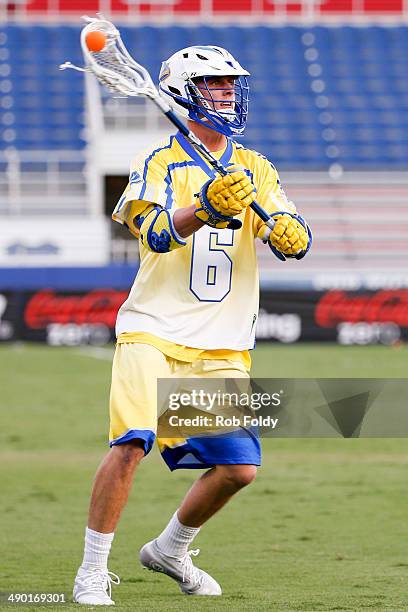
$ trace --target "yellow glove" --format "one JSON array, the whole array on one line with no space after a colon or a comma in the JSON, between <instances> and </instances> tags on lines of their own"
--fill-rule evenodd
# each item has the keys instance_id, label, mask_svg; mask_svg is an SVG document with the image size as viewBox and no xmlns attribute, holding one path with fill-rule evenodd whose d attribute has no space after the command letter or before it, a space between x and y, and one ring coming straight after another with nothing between
<instances>
[{"instance_id":1,"label":"yellow glove","mask_svg":"<svg viewBox=\"0 0 408 612\"><path fill-rule=\"evenodd\" d=\"M312 242L312 235L309 227L301 216L283 212L278 212L270 216L275 222L274 228L270 229L267 225L262 225L258 233L258 237L269 244L270 248L279 259L284 260L288 257L295 257L300 260L307 253L311 246Z\"/></svg>"},{"instance_id":2,"label":"yellow glove","mask_svg":"<svg viewBox=\"0 0 408 612\"><path fill-rule=\"evenodd\" d=\"M230 227L237 229L242 225L240 221L231 219L240 213L255 200L255 188L250 179L243 170L235 170L228 174L209 181L203 186L197 197L195 215L198 218L204 223L213 227L221 228Z\"/></svg>"}]
</instances>

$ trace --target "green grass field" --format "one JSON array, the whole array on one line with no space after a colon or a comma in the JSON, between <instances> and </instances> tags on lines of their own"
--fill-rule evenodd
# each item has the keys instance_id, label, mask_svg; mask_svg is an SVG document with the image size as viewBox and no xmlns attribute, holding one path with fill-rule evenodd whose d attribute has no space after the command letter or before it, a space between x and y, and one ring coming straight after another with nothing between
<instances>
[{"instance_id":1,"label":"green grass field","mask_svg":"<svg viewBox=\"0 0 408 612\"><path fill-rule=\"evenodd\" d=\"M222 598L190 598L180 595L176 584L166 577L142 570L137 559L140 546L160 532L198 472L179 471L170 475L155 450L143 463L118 530L110 560L110 569L120 575L123 583L113 591L118 610L150 611L296 611L347 610L402 611L408 609L408 552L406 532L407 513L406 492L408 453L405 439L311 439L307 440L269 439L264 441L264 463L257 480L206 526L194 544L202 549L198 564L215 576L225 590ZM1 489L1 551L0 592L64 592L70 597L73 579L82 556L83 537L90 487L95 470L106 449L107 407L110 372L110 350L52 349L42 346L13 345L0 347L1 395L0 451ZM253 373L257 377L321 376L406 377L407 348L261 345L255 351ZM78 610L78 606L11 606L2 601L1 609L45 609Z\"/></svg>"}]
</instances>

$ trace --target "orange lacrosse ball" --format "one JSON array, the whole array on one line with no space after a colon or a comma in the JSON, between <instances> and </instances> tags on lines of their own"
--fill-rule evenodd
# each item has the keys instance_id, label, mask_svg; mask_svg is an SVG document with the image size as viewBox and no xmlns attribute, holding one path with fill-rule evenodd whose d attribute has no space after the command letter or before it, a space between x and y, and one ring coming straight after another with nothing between
<instances>
[{"instance_id":1,"label":"orange lacrosse ball","mask_svg":"<svg viewBox=\"0 0 408 612\"><path fill-rule=\"evenodd\" d=\"M86 44L90 52L98 52L102 51L105 46L106 42L106 36L103 32L95 30L88 33L85 38Z\"/></svg>"}]
</instances>

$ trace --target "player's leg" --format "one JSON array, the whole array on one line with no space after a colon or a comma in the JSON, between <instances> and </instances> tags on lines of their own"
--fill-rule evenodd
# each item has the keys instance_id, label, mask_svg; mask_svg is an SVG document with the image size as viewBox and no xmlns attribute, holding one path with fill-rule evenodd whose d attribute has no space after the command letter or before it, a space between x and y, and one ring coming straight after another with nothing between
<instances>
[{"instance_id":1,"label":"player's leg","mask_svg":"<svg viewBox=\"0 0 408 612\"><path fill-rule=\"evenodd\" d=\"M162 455L171 469L182 467L207 467L214 466L195 482L165 529L157 538L143 547L141 551L141 562L147 567L164 572L177 581L182 591L189 594L204 595L221 595L221 589L217 582L205 572L192 564L188 549L204 523L226 504L238 491L252 482L256 475L257 467L260 463L260 446L258 438L251 432L242 431L224 436L214 436L190 438L173 446L168 441L159 439ZM220 369L224 378L248 378L246 371L238 365L225 368L225 363ZM202 376L217 377L217 369L220 363L206 363ZM189 464L186 457L191 457Z\"/></svg>"},{"instance_id":2,"label":"player's leg","mask_svg":"<svg viewBox=\"0 0 408 612\"><path fill-rule=\"evenodd\" d=\"M180 523L193 527L200 527L217 512L240 490L251 483L256 477L257 465L218 465L206 472L196 481L188 492L181 505L177 513Z\"/></svg>"},{"instance_id":3,"label":"player's leg","mask_svg":"<svg viewBox=\"0 0 408 612\"><path fill-rule=\"evenodd\" d=\"M144 445L141 440L136 439L124 444L113 446L100 465L95 477L89 509L88 524L89 529L108 535L114 531L119 520L122 511L126 504L131 488L136 467L145 455Z\"/></svg>"},{"instance_id":4,"label":"player's leg","mask_svg":"<svg viewBox=\"0 0 408 612\"><path fill-rule=\"evenodd\" d=\"M220 585L208 574L193 564L188 549L199 532L202 525L227 503L238 491L252 482L256 475L256 465L219 465L211 469L201 476L194 484L162 533L154 540L145 545L141 551L141 560L144 565L153 569L163 571L178 581L182 591L188 594L205 595L221 595L222 591Z\"/></svg>"},{"instance_id":5,"label":"player's leg","mask_svg":"<svg viewBox=\"0 0 408 612\"><path fill-rule=\"evenodd\" d=\"M74 602L91 605L112 605L111 592L111 583L120 581L115 575L108 572L108 558L116 526L129 495L135 470L142 458L149 452L154 441L157 423L156 383L157 376L168 376L169 372L166 359L162 353L151 346L138 344L126 344L117 346L113 365L110 404L111 425L110 430L110 444L112 448L102 462L96 474L91 498L88 521L85 536L85 545L83 561L78 571L74 588Z\"/></svg>"},{"instance_id":6,"label":"player's leg","mask_svg":"<svg viewBox=\"0 0 408 612\"><path fill-rule=\"evenodd\" d=\"M114 536L114 532L121 513L126 504L131 489L134 473L138 464L145 454L142 441L135 440L119 446L113 447L103 460L96 474L92 492L89 511L88 524L85 533L85 540L83 561L76 576L73 595L75 602L87 605L110 605L114 603L111 598L111 583L119 584L119 577L108 571L108 558Z\"/></svg>"},{"instance_id":7,"label":"player's leg","mask_svg":"<svg viewBox=\"0 0 408 612\"><path fill-rule=\"evenodd\" d=\"M252 482L256 476L257 466L249 465L218 465L203 474L193 485L187 494L182 503L158 538L146 544L141 550L141 561L144 566L157 571L163 572L176 580L184 593L198 595L222 595L221 586L207 573L193 564L188 549L199 532L202 525L227 503L238 491Z\"/></svg>"}]
</instances>

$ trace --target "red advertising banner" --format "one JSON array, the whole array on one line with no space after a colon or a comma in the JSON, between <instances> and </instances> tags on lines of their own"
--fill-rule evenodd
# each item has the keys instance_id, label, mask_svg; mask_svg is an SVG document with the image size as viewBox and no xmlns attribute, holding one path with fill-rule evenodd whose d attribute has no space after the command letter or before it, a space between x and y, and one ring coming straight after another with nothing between
<instances>
[{"instance_id":1,"label":"red advertising banner","mask_svg":"<svg viewBox=\"0 0 408 612\"><path fill-rule=\"evenodd\" d=\"M261 293L260 310L257 325L257 341L271 341L287 344L305 341L330 341L345 345L356 344L379 344L392 345L408 340L408 289L373 291L308 291L288 290L265 291ZM115 340L114 326L118 309L127 297L129 291L104 288L90 291L58 291L47 289L34 292L0 292L0 342L19 340L46 342L52 346L103 345Z\"/></svg>"},{"instance_id":2,"label":"red advertising banner","mask_svg":"<svg viewBox=\"0 0 408 612\"><path fill-rule=\"evenodd\" d=\"M27 3L19 2L18 7L24 6L24 10L28 13L49 13L53 15L60 13L94 14L101 11L107 11L112 15L135 15L140 14L146 16L152 13L156 14L160 13L169 14L173 13L199 16L238 14L257 15L263 14L296 15L313 13L316 17L320 15L341 14L402 14L404 10L403 0L323 0L314 4L306 1L300 2L275 2L268 0L214 0L210 3L197 0L150 0L150 2L141 2L129 0L112 0L107 3L100 0L27 0Z\"/></svg>"},{"instance_id":3,"label":"red advertising banner","mask_svg":"<svg viewBox=\"0 0 408 612\"><path fill-rule=\"evenodd\" d=\"M114 327L118 309L127 297L128 292L123 292L112 289L100 289L77 295L56 293L52 290L44 290L34 294L27 301L24 312L24 319L26 326L30 329L42 329L51 323L73 323L77 324L88 323L101 323L110 328Z\"/></svg>"},{"instance_id":4,"label":"red advertising banner","mask_svg":"<svg viewBox=\"0 0 408 612\"><path fill-rule=\"evenodd\" d=\"M332 328L343 322L356 323L360 322L369 323L382 323L391 322L403 327L408 327L408 289L400 289L398 290L382 290L366 294L353 294L349 292L335 290L325 293L318 301L315 311L315 320L318 326L324 328Z\"/></svg>"}]
</instances>

